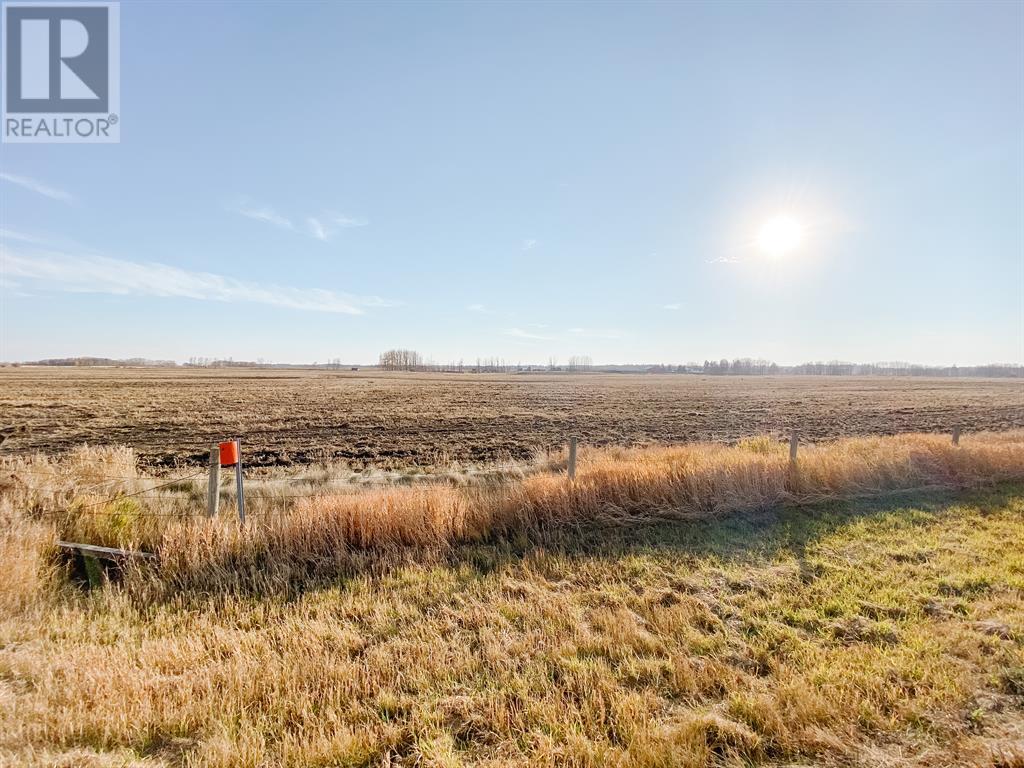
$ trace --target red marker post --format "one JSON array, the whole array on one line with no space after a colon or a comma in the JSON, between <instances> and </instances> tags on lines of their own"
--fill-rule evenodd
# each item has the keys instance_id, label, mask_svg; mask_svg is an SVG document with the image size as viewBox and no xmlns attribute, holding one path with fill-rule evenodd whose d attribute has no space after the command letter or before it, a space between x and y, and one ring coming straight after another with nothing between
<instances>
[{"instance_id":1,"label":"red marker post","mask_svg":"<svg viewBox=\"0 0 1024 768\"><path fill-rule=\"evenodd\" d=\"M240 523L244 525L245 521L243 475L240 440L219 443L220 463L221 467L235 466L238 511Z\"/></svg>"}]
</instances>

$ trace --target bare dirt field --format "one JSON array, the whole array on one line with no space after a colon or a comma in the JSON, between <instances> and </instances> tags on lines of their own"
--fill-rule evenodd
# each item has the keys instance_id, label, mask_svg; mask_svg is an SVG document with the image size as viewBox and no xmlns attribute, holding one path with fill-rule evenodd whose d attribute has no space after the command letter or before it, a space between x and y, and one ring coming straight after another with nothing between
<instances>
[{"instance_id":1,"label":"bare dirt field","mask_svg":"<svg viewBox=\"0 0 1024 768\"><path fill-rule=\"evenodd\" d=\"M135 447L143 465L154 467L204 463L211 442L241 436L249 466L279 466L337 460L384 467L525 458L537 451L562 445L571 433L589 444L637 444L699 440L724 441L797 428L806 439L948 430L958 423L967 431L1024 428L1024 383L1019 380L840 377L714 377L677 375L572 374L430 374L307 370L55 368L0 368L0 426L26 424L30 432L3 445L6 453L60 452L84 442L97 445L123 444Z\"/></svg>"}]
</instances>

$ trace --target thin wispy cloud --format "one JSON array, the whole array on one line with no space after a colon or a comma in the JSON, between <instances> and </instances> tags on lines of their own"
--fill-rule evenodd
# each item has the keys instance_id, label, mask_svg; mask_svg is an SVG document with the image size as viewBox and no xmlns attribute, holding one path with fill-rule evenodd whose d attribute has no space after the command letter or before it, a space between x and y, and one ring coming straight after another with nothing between
<instances>
[{"instance_id":1,"label":"thin wispy cloud","mask_svg":"<svg viewBox=\"0 0 1024 768\"><path fill-rule=\"evenodd\" d=\"M676 311L681 309L682 305L681 303L671 303L663 305L663 309L671 311Z\"/></svg>"},{"instance_id":2,"label":"thin wispy cloud","mask_svg":"<svg viewBox=\"0 0 1024 768\"><path fill-rule=\"evenodd\" d=\"M483 313L487 313L488 310L486 308L483 304L475 303L467 306L466 309L471 312Z\"/></svg>"},{"instance_id":3,"label":"thin wispy cloud","mask_svg":"<svg viewBox=\"0 0 1024 768\"><path fill-rule=\"evenodd\" d=\"M7 240L13 240L26 243L35 244L41 244L45 241L38 237L7 229L0 228L0 239Z\"/></svg>"},{"instance_id":4,"label":"thin wispy cloud","mask_svg":"<svg viewBox=\"0 0 1024 768\"><path fill-rule=\"evenodd\" d=\"M330 219L333 224L340 228L354 228L368 226L370 222L363 218L349 216L338 214L331 214Z\"/></svg>"},{"instance_id":5,"label":"thin wispy cloud","mask_svg":"<svg viewBox=\"0 0 1024 768\"><path fill-rule=\"evenodd\" d=\"M36 288L69 292L177 298L230 303L253 303L305 311L358 315L368 308L395 306L396 302L373 296L360 296L324 289L311 289L245 281L218 274L185 270L174 266L152 262L136 262L95 255L79 255L50 251L24 253L0 245L0 259L5 275L31 281Z\"/></svg>"},{"instance_id":6,"label":"thin wispy cloud","mask_svg":"<svg viewBox=\"0 0 1024 768\"><path fill-rule=\"evenodd\" d=\"M731 264L740 263L741 259L734 257L717 257L706 261L707 264Z\"/></svg>"},{"instance_id":7,"label":"thin wispy cloud","mask_svg":"<svg viewBox=\"0 0 1024 768\"><path fill-rule=\"evenodd\" d=\"M522 251L532 250L539 242L535 239L524 239L522 243Z\"/></svg>"},{"instance_id":8,"label":"thin wispy cloud","mask_svg":"<svg viewBox=\"0 0 1024 768\"><path fill-rule=\"evenodd\" d=\"M552 331L543 333L518 327L513 327L503 331L504 335L522 340L539 341L567 341L575 339L619 339L624 337L623 331L611 329L595 329L576 327L559 332ZM527 328L544 328L544 324L531 324Z\"/></svg>"},{"instance_id":9,"label":"thin wispy cloud","mask_svg":"<svg viewBox=\"0 0 1024 768\"><path fill-rule=\"evenodd\" d=\"M307 217L307 225L312 236L317 239L324 241L328 239L328 234L326 229L321 221L314 217Z\"/></svg>"},{"instance_id":10,"label":"thin wispy cloud","mask_svg":"<svg viewBox=\"0 0 1024 768\"><path fill-rule=\"evenodd\" d=\"M0 179L54 200L65 202L70 202L74 199L71 194L63 190L50 186L31 178L12 174L4 172L0 172Z\"/></svg>"},{"instance_id":11,"label":"thin wispy cloud","mask_svg":"<svg viewBox=\"0 0 1024 768\"><path fill-rule=\"evenodd\" d=\"M580 328L569 328L566 334L572 337L582 338L603 339L618 339L623 337L623 333L615 329L598 329Z\"/></svg>"},{"instance_id":12,"label":"thin wispy cloud","mask_svg":"<svg viewBox=\"0 0 1024 768\"><path fill-rule=\"evenodd\" d=\"M281 215L268 206L257 207L242 205L235 210L240 214L251 219L268 223L283 229L294 230L295 228L291 220Z\"/></svg>"},{"instance_id":13,"label":"thin wispy cloud","mask_svg":"<svg viewBox=\"0 0 1024 768\"><path fill-rule=\"evenodd\" d=\"M519 328L510 328L503 331L504 334L513 338L529 340L553 340L555 337L535 333Z\"/></svg>"},{"instance_id":14,"label":"thin wispy cloud","mask_svg":"<svg viewBox=\"0 0 1024 768\"><path fill-rule=\"evenodd\" d=\"M306 215L299 218L299 223L268 205L256 205L246 201L233 207L234 211L248 218L270 224L281 229L307 235L320 241L328 241L338 230L366 226L370 223L365 219L332 212Z\"/></svg>"}]
</instances>

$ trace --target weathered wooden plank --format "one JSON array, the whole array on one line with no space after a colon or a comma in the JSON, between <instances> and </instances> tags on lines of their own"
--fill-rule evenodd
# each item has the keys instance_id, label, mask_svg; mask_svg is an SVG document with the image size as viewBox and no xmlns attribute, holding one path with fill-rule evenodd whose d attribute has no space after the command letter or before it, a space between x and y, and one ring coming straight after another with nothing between
<instances>
[{"instance_id":1,"label":"weathered wooden plank","mask_svg":"<svg viewBox=\"0 0 1024 768\"><path fill-rule=\"evenodd\" d=\"M211 449L209 460L208 496L207 513L208 517L216 517L219 509L219 481L220 459L220 451L219 446L214 445Z\"/></svg>"},{"instance_id":2,"label":"weathered wooden plank","mask_svg":"<svg viewBox=\"0 0 1024 768\"><path fill-rule=\"evenodd\" d=\"M118 560L128 558L153 559L157 556L152 553L128 550L72 542L58 541L57 546L62 548L80 552L84 555L103 558L111 560Z\"/></svg>"}]
</instances>

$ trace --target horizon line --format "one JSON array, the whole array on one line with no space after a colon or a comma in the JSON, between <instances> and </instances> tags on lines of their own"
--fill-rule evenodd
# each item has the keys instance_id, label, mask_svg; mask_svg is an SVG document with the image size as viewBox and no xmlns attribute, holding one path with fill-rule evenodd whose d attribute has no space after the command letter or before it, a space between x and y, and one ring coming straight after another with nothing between
<instances>
[{"instance_id":1,"label":"horizon line","mask_svg":"<svg viewBox=\"0 0 1024 768\"><path fill-rule=\"evenodd\" d=\"M731 367L735 362L765 368L789 369L809 366L896 369L926 369L949 370L980 368L998 368L1007 369L1024 368L1023 362L990 361L978 363L925 363L902 360L853 361L834 358L782 363L765 358L736 357L708 359L704 361L668 362L615 362L569 361L552 363L513 361L499 356L481 357L440 362L429 358L407 370L448 372L455 368L467 369L482 368L530 369L559 371L572 368L577 371L623 368L670 368L681 369L704 368L706 362L718 367L724 359ZM394 370L380 364L379 360L370 362L345 361L337 357L319 361L248 360L219 357L194 356L187 360L172 358L152 358L137 356L115 358L102 355L74 355L49 357L26 360L0 360L1 366L72 367L102 367L106 365L123 365L129 367L254 367L335 368L342 366L353 366ZM75 361L83 361L76 366ZM90 363L84 361L103 361Z\"/></svg>"}]
</instances>

